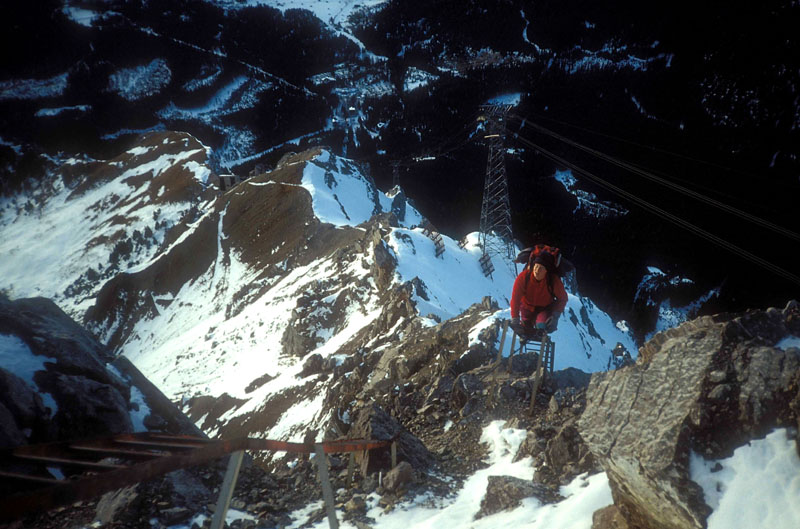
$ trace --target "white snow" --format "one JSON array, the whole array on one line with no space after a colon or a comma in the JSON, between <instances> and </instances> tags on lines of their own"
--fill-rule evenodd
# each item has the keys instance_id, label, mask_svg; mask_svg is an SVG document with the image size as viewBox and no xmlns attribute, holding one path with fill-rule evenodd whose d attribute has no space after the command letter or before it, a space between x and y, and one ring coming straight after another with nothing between
<instances>
[{"instance_id":1,"label":"white snow","mask_svg":"<svg viewBox=\"0 0 800 529\"><path fill-rule=\"evenodd\" d=\"M228 108L236 105L235 95L241 91L243 87L251 81L247 76L242 75L235 78L226 85L218 90L209 100L205 105L199 107L184 109L179 109L172 103L157 114L164 119L199 119L209 123L213 116L221 113Z\"/></svg>"},{"instance_id":2,"label":"white snow","mask_svg":"<svg viewBox=\"0 0 800 529\"><path fill-rule=\"evenodd\" d=\"M591 476L581 475L559 491L566 499L556 504L544 505L534 498L523 500L518 508L474 520L486 491L489 476L509 476L528 480L532 479L534 471L529 457L516 462L511 462L526 434L525 430L503 428L503 421L493 421L484 430L480 442L487 445L488 453L486 460L488 467L478 471L467 479L454 497L439 498L426 493L400 502L391 512L387 513L378 504L379 496L374 493L368 497L368 508L367 515L376 521L370 525L376 529L432 529L442 527L461 527L473 529L490 529L500 527L513 527L523 529L591 529L593 511L609 505L612 501L611 494L605 474ZM322 505L317 502L303 509L294 512L291 516L295 521L291 527L300 527L307 519L309 514ZM354 524L344 521L339 524L342 529L354 529ZM327 519L312 526L316 529L327 528ZM341 521L342 515L340 511L337 516Z\"/></svg>"},{"instance_id":3,"label":"white snow","mask_svg":"<svg viewBox=\"0 0 800 529\"><path fill-rule=\"evenodd\" d=\"M362 8L370 8L387 3L388 0L366 0L355 2L351 0L211 0L215 3L229 7L242 7L264 5L283 11L290 9L302 9L310 11L318 18L325 23L340 24L345 23L351 14Z\"/></svg>"},{"instance_id":4,"label":"white snow","mask_svg":"<svg viewBox=\"0 0 800 529\"><path fill-rule=\"evenodd\" d=\"M63 94L68 85L68 73L64 73L47 79L15 79L0 81L0 101L12 100L17 99L30 100L57 97Z\"/></svg>"},{"instance_id":5,"label":"white snow","mask_svg":"<svg viewBox=\"0 0 800 529\"><path fill-rule=\"evenodd\" d=\"M793 347L796 348L800 348L800 337L794 336L788 336L776 344L776 347L785 350Z\"/></svg>"},{"instance_id":6,"label":"white snow","mask_svg":"<svg viewBox=\"0 0 800 529\"><path fill-rule=\"evenodd\" d=\"M162 119L168 122L178 122L172 124L172 128L181 128L181 121L198 121L211 127L224 138L223 144L215 149L215 157L222 167L230 168L260 157L270 151L254 154L253 146L256 140L255 134L246 127L231 125L225 118L232 114L253 108L258 102L263 92L275 89L275 84L242 75L236 77L220 88L202 105L189 108L179 108L172 101L156 113Z\"/></svg>"},{"instance_id":7,"label":"white snow","mask_svg":"<svg viewBox=\"0 0 800 529\"><path fill-rule=\"evenodd\" d=\"M102 17L102 15L94 11L88 9L70 6L65 6L63 9L64 14L68 16L68 18L81 25L87 27L91 27L96 20Z\"/></svg>"},{"instance_id":8,"label":"white snow","mask_svg":"<svg viewBox=\"0 0 800 529\"><path fill-rule=\"evenodd\" d=\"M165 154L145 164L136 165L135 158L129 162L129 168L116 177L88 188L83 194L73 195L61 178L53 177L50 190L0 198L0 276L4 279L3 286L12 298L43 296L53 299L60 307L77 320L81 319L105 281L85 281L85 290L79 295L70 294L69 289L85 275L89 267L99 274L112 269L110 255L117 241L130 240L134 233L152 232L150 247L139 245L128 259L121 259L117 265L121 272L147 263L155 256L167 230L182 220L193 204L177 202L154 204L149 197L151 179L135 183L129 178L151 172L154 178L191 157L197 158L204 150L199 149L173 154ZM34 207L28 209L19 206L27 203ZM113 220L124 216L125 223Z\"/></svg>"},{"instance_id":9,"label":"white snow","mask_svg":"<svg viewBox=\"0 0 800 529\"><path fill-rule=\"evenodd\" d=\"M193 173L195 179L204 184L208 184L212 174L211 170L204 164L201 164L195 161L191 160L183 164L183 167L187 170Z\"/></svg>"},{"instance_id":10,"label":"white snow","mask_svg":"<svg viewBox=\"0 0 800 529\"><path fill-rule=\"evenodd\" d=\"M553 176L556 180L562 184L567 191L576 197L578 204L572 213L581 213L601 219L606 219L615 218L627 215L629 211L621 205L608 201L601 201L595 194L579 189L577 180L570 170L557 170Z\"/></svg>"},{"instance_id":11,"label":"white snow","mask_svg":"<svg viewBox=\"0 0 800 529\"><path fill-rule=\"evenodd\" d=\"M21 145L14 143L4 139L4 138L0 137L0 145L7 147L13 150L17 156L22 156L24 151Z\"/></svg>"},{"instance_id":12,"label":"white snow","mask_svg":"<svg viewBox=\"0 0 800 529\"><path fill-rule=\"evenodd\" d=\"M42 108L38 110L35 114L36 117L51 117L59 115L66 112L87 112L92 109L91 105L75 105L73 106L62 107L56 108Z\"/></svg>"},{"instance_id":13,"label":"white snow","mask_svg":"<svg viewBox=\"0 0 800 529\"><path fill-rule=\"evenodd\" d=\"M203 87L211 85L218 79L222 72L222 68L217 65L209 67L203 67L201 74L203 75L185 83L183 87L186 91L191 92L195 91Z\"/></svg>"},{"instance_id":14,"label":"white snow","mask_svg":"<svg viewBox=\"0 0 800 529\"><path fill-rule=\"evenodd\" d=\"M107 90L116 93L128 101L136 101L157 94L172 81L172 73L166 61L160 58L153 60L148 64L131 68L121 69L110 75Z\"/></svg>"},{"instance_id":15,"label":"white snow","mask_svg":"<svg viewBox=\"0 0 800 529\"><path fill-rule=\"evenodd\" d=\"M786 429L777 429L763 439L750 441L747 445L737 448L731 457L716 461L706 460L695 452L690 455L690 478L702 487L706 502L714 511L708 519L708 529L748 529L759 527L774 529L795 529L800 527L800 458L797 453L796 442ZM713 470L716 465L722 466L720 470Z\"/></svg>"},{"instance_id":16,"label":"white snow","mask_svg":"<svg viewBox=\"0 0 800 529\"><path fill-rule=\"evenodd\" d=\"M140 389L135 386L131 385L130 389L131 391L130 400L136 407L130 411L131 420L134 428L134 432L143 432L148 430L144 424L144 419L151 414L151 410L147 405L143 394Z\"/></svg>"},{"instance_id":17,"label":"white snow","mask_svg":"<svg viewBox=\"0 0 800 529\"><path fill-rule=\"evenodd\" d=\"M302 429L304 425L313 425L319 417L325 397L324 393L320 392L314 397L297 403L284 413L278 423L271 429L266 437L270 439L280 439L288 441L302 442L306 432Z\"/></svg>"},{"instance_id":18,"label":"white snow","mask_svg":"<svg viewBox=\"0 0 800 529\"><path fill-rule=\"evenodd\" d=\"M573 52L581 56L576 59L556 59L557 65L569 74L602 70L618 70L647 71L654 63L663 62L666 68L671 67L672 54L660 54L644 58L636 56L628 50L628 46L618 44L614 42L609 42L596 50L589 50L575 45Z\"/></svg>"},{"instance_id":19,"label":"white snow","mask_svg":"<svg viewBox=\"0 0 800 529\"><path fill-rule=\"evenodd\" d=\"M391 211L392 200L385 194L379 191L372 180L364 175L358 167L351 161L331 155L329 151L323 150L319 156L312 160L305 166L301 184L311 195L315 215L320 221L339 226L356 226L369 220L374 214ZM421 221L421 216L411 205L407 204L405 220L400 219L402 226Z\"/></svg>"},{"instance_id":20,"label":"white snow","mask_svg":"<svg viewBox=\"0 0 800 529\"><path fill-rule=\"evenodd\" d=\"M683 284L694 284L691 279L677 275L670 277L660 269L654 266L647 266L647 271L637 288L634 301L643 301L647 306L658 307L658 317L654 330L646 335L645 340L649 340L657 333L677 326L693 317L702 305L714 297L719 295L719 288L712 289L686 305L680 306L674 305L668 296L670 289Z\"/></svg>"},{"instance_id":21,"label":"white snow","mask_svg":"<svg viewBox=\"0 0 800 529\"><path fill-rule=\"evenodd\" d=\"M520 102L522 97L522 93L511 93L500 95L488 100L485 104L498 105L505 105L518 106Z\"/></svg>"},{"instance_id":22,"label":"white snow","mask_svg":"<svg viewBox=\"0 0 800 529\"><path fill-rule=\"evenodd\" d=\"M404 92L409 92L425 86L439 78L438 76L414 67L409 67L406 72L403 88Z\"/></svg>"},{"instance_id":23,"label":"white snow","mask_svg":"<svg viewBox=\"0 0 800 529\"><path fill-rule=\"evenodd\" d=\"M24 341L15 335L0 334L0 366L23 380L27 385L41 396L45 406L51 409L51 417L57 413L58 407L54 399L50 393L42 392L34 380L34 374L39 371L47 370L45 365L46 361L56 362L55 358L39 355L35 355Z\"/></svg>"},{"instance_id":24,"label":"white snow","mask_svg":"<svg viewBox=\"0 0 800 529\"><path fill-rule=\"evenodd\" d=\"M649 119L657 120L658 118L656 116L649 113L646 110L640 102L635 96L631 94L630 96L633 103L639 112L643 115Z\"/></svg>"},{"instance_id":25,"label":"white snow","mask_svg":"<svg viewBox=\"0 0 800 529\"><path fill-rule=\"evenodd\" d=\"M111 133L104 134L100 138L104 140L112 140L127 135L134 135L138 136L150 132L162 132L166 130L165 124L160 123L156 125L148 128L140 129L123 128Z\"/></svg>"}]
</instances>

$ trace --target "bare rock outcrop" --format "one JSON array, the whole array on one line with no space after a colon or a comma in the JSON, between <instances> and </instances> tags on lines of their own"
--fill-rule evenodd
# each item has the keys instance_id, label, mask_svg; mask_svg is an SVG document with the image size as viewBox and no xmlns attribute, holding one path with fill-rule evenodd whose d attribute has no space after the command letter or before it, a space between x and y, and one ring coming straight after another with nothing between
<instances>
[{"instance_id":1,"label":"bare rock outcrop","mask_svg":"<svg viewBox=\"0 0 800 529\"><path fill-rule=\"evenodd\" d=\"M544 504L557 502L564 499L550 488L538 483L510 476L489 476L486 493L481 503L481 507L475 518L481 518L505 510L511 510L519 506L522 499L534 497Z\"/></svg>"},{"instance_id":2,"label":"bare rock outcrop","mask_svg":"<svg viewBox=\"0 0 800 529\"><path fill-rule=\"evenodd\" d=\"M379 406L373 403L361 409L358 413L349 433L350 437L355 438L394 441L397 445L397 461L405 461L415 469L422 470L428 469L433 464L433 456L419 439L408 431L402 425ZM390 448L371 450L360 462L363 476L382 469L391 469Z\"/></svg>"},{"instance_id":3,"label":"bare rock outcrop","mask_svg":"<svg viewBox=\"0 0 800 529\"><path fill-rule=\"evenodd\" d=\"M739 316L724 315L703 317L657 335L641 349L637 363L627 368L593 375L587 395L587 407L579 422L579 433L608 475L615 503L631 527L658 529L704 528L711 509L704 502L702 489L689 478L689 454L693 451L711 459L726 456L749 439L761 437L777 426L797 425L797 409L790 406L800 393L800 348L778 346L786 336L800 336L800 307L793 301L784 310L751 311Z\"/></svg>"},{"instance_id":4,"label":"bare rock outcrop","mask_svg":"<svg viewBox=\"0 0 800 529\"><path fill-rule=\"evenodd\" d=\"M131 414L142 404L149 407L150 412L144 419L145 427L173 433L200 434L198 429L125 358L114 360L108 350L50 300L43 298L11 300L0 296L0 334L17 345L3 352L8 363L0 371L0 420L4 426L0 444L7 446L100 436L134 431ZM131 398L134 385L141 397ZM133 401L144 398L142 403Z\"/></svg>"}]
</instances>

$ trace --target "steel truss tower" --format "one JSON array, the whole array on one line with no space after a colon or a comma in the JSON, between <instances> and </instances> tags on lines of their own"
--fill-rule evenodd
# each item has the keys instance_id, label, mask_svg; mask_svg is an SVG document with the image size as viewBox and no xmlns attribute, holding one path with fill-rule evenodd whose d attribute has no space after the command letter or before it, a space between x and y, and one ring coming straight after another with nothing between
<instances>
[{"instance_id":1,"label":"steel truss tower","mask_svg":"<svg viewBox=\"0 0 800 529\"><path fill-rule=\"evenodd\" d=\"M511 216L504 156L505 124L506 115L512 107L508 105L481 105L486 128L485 139L489 148L488 158L480 221L480 240L484 259L488 255L497 255L509 260L513 259L515 250L511 224Z\"/></svg>"}]
</instances>

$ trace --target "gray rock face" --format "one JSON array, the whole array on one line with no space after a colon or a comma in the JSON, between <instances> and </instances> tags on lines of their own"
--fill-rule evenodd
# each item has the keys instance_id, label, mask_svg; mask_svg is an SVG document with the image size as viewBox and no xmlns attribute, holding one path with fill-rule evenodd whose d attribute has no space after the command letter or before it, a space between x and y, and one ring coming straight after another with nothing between
<instances>
[{"instance_id":1,"label":"gray rock face","mask_svg":"<svg viewBox=\"0 0 800 529\"><path fill-rule=\"evenodd\" d=\"M128 410L127 401L115 387L85 377L41 372L36 375L39 386L51 392L60 406L53 420L56 424L60 439L78 439L134 431Z\"/></svg>"},{"instance_id":2,"label":"gray rock face","mask_svg":"<svg viewBox=\"0 0 800 529\"><path fill-rule=\"evenodd\" d=\"M505 510L510 510L519 506L522 499L534 497L543 503L553 503L564 499L551 489L543 485L530 481L508 476L489 476L486 492L479 511L476 515L476 519Z\"/></svg>"},{"instance_id":3,"label":"gray rock face","mask_svg":"<svg viewBox=\"0 0 800 529\"><path fill-rule=\"evenodd\" d=\"M704 527L710 508L704 503L702 489L689 478L689 451L716 458L725 456L749 439L765 435L772 427L797 425L797 413L789 404L800 392L800 349L783 350L774 346L785 336L798 333L798 306L791 303L785 310L752 311L738 317L727 316L703 317L657 335L640 350L639 359L635 365L615 371L593 374L587 396L587 407L579 422L580 434L608 474L615 502L632 527L683 529Z\"/></svg>"},{"instance_id":4,"label":"gray rock face","mask_svg":"<svg viewBox=\"0 0 800 529\"><path fill-rule=\"evenodd\" d=\"M41 397L20 378L7 370L0 367L0 420L3 424L2 430L6 435L5 440L0 439L0 447L7 446L16 446L25 442L24 430L28 429L34 437L46 436L47 426L45 418L48 415L42 402Z\"/></svg>"},{"instance_id":5,"label":"gray rock face","mask_svg":"<svg viewBox=\"0 0 800 529\"><path fill-rule=\"evenodd\" d=\"M359 412L348 435L353 438L383 440L394 440L397 444L397 461L407 461L414 469L425 470L433 463L433 457L421 441L407 430L392 417L376 404L365 406ZM378 449L367 452L367 457L361 460L361 469L362 475L391 467L390 448Z\"/></svg>"},{"instance_id":6,"label":"gray rock face","mask_svg":"<svg viewBox=\"0 0 800 529\"><path fill-rule=\"evenodd\" d=\"M30 433L25 441L31 443L133 431L128 409L131 389L121 378L111 373L105 366L109 356L101 344L48 299L41 298L23 299L11 301L0 297L0 333L15 336L27 345L33 355L45 357L44 368L35 372L31 381L27 382L7 371L0 369L0 401L12 415L19 430ZM54 414L49 418L38 391L50 393L54 399L56 408L50 411Z\"/></svg>"},{"instance_id":7,"label":"gray rock face","mask_svg":"<svg viewBox=\"0 0 800 529\"><path fill-rule=\"evenodd\" d=\"M14 447L25 443L26 438L24 434L19 428L13 414L0 402L0 449Z\"/></svg>"},{"instance_id":8,"label":"gray rock face","mask_svg":"<svg viewBox=\"0 0 800 529\"><path fill-rule=\"evenodd\" d=\"M0 297L0 333L18 335L31 349L34 353L56 359L60 370L66 373L87 375L96 380L110 384L120 384L106 371L104 361L111 359L102 345L89 333L70 318L49 299L41 298L20 299L12 301Z\"/></svg>"},{"instance_id":9,"label":"gray rock face","mask_svg":"<svg viewBox=\"0 0 800 529\"><path fill-rule=\"evenodd\" d=\"M405 461L401 461L397 466L387 473L383 481L383 486L386 491L391 492L396 492L404 488L414 480L414 470L412 466Z\"/></svg>"},{"instance_id":10,"label":"gray rock face","mask_svg":"<svg viewBox=\"0 0 800 529\"><path fill-rule=\"evenodd\" d=\"M115 369L106 366L111 357L105 347L48 299L40 298L11 300L0 295L0 333L19 338L30 350L18 353L45 359L43 368L33 373L32 380L24 380L12 372L12 367L0 368L0 415L4 433L0 438L0 445L6 446L99 436L134 431L130 414L131 384L135 385L142 393L151 412L145 419L145 423L153 428L174 433L200 433L192 423L125 359L118 359ZM44 400L39 393L47 393L53 398ZM31 362L30 357L19 362Z\"/></svg>"}]
</instances>

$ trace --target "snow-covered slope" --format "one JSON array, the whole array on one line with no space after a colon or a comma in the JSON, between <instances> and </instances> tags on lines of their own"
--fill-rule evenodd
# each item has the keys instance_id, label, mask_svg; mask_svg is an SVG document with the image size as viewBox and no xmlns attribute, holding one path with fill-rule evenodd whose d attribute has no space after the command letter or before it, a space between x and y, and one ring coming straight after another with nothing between
<instances>
[{"instance_id":1,"label":"snow-covered slope","mask_svg":"<svg viewBox=\"0 0 800 529\"><path fill-rule=\"evenodd\" d=\"M145 136L133 148L111 160L104 161L70 158L64 162L59 172L30 193L0 198L0 275L3 287L12 298L40 296L48 297L79 322L104 282L119 273L128 271L153 259L168 241L168 232L179 231L208 205L209 196L205 191L212 175L206 164L207 149L190 135L175 133L159 133Z\"/></svg>"},{"instance_id":2,"label":"snow-covered slope","mask_svg":"<svg viewBox=\"0 0 800 529\"><path fill-rule=\"evenodd\" d=\"M318 148L286 159L274 171L250 179L215 198L193 175L210 176L203 163L204 150L189 137L179 137L180 151L168 151L176 136L153 133L122 157L97 166L106 177L92 180L73 164L64 167L78 174L70 184L62 175L56 188L44 195L39 209L26 212L21 195L4 201L0 221L4 251L0 269L12 296L50 296L77 318L87 310L85 321L101 339L132 360L169 398L186 403L187 411L227 394L224 407L197 422L213 431L233 421L247 432L264 436L297 438L311 425L322 427L329 418L320 409L329 382L306 376L303 365L313 354L337 366L354 354L379 354L382 347L401 339L409 326L430 327L455 317L488 295L505 309L516 272L507 262L494 258L495 274L485 278L478 261L481 254L476 233L460 243L442 234L444 253L436 257L435 233L421 227L426 222L398 188L382 194L359 165ZM587 371L608 369L611 349L619 342L635 352L631 334L573 289L555 339L557 345L556 368L575 367ZM398 317L391 312L401 289L407 290L412 314ZM474 330L475 334L509 316L507 310L488 314ZM276 400L292 396L282 409L274 407ZM143 244L135 233L147 233Z\"/></svg>"}]
</instances>

